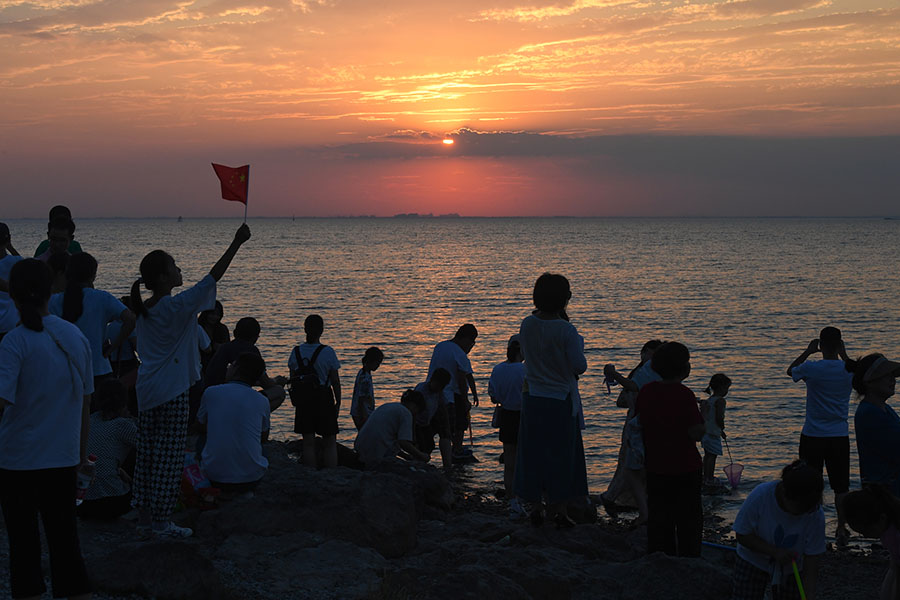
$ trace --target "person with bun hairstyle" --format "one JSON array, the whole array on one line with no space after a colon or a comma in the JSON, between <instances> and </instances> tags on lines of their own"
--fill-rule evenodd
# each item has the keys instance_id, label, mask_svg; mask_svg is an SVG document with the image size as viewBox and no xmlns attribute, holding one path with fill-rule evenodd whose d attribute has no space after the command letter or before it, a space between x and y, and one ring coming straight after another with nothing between
<instances>
[{"instance_id":1,"label":"person with bun hairstyle","mask_svg":"<svg viewBox=\"0 0 900 600\"><path fill-rule=\"evenodd\" d=\"M895 394L896 379L900 374L900 363L889 360L881 354L873 353L849 364L854 370L852 384L860 399L854 418L861 479L863 483L880 483L896 496L900 496L900 417L886 401Z\"/></svg>"},{"instance_id":2,"label":"person with bun hairstyle","mask_svg":"<svg viewBox=\"0 0 900 600\"><path fill-rule=\"evenodd\" d=\"M50 556L52 593L54 597L90 598L91 587L87 576L78 538L75 505L77 468L85 463L88 436L90 396L94 390L90 343L75 325L49 313L51 274L46 264L34 259L25 259L14 265L9 276L9 292L22 321L0 341L0 498L9 544L9 574L12 598L38 598L45 590L41 561L40 521L43 525Z\"/></svg>"},{"instance_id":3,"label":"person with bun hairstyle","mask_svg":"<svg viewBox=\"0 0 900 600\"><path fill-rule=\"evenodd\" d=\"M132 505L140 509L138 528L158 536L175 538L191 536L191 529L177 526L169 520L177 502L183 466L189 413L189 389L200 377L200 365L197 318L199 312L213 308L216 294L216 284L224 275L239 249L251 236L249 227L244 224L239 227L230 245L208 274L192 287L173 295L173 290L183 284L181 270L171 256L162 250L154 250L143 258L140 265L141 278L133 284L131 292L132 308L137 315L137 329L141 359L136 386L138 405L138 439ZM142 284L153 294L146 302L142 299L139 288Z\"/></svg>"},{"instance_id":4,"label":"person with bun hairstyle","mask_svg":"<svg viewBox=\"0 0 900 600\"><path fill-rule=\"evenodd\" d=\"M773 600L800 598L791 563L796 561L807 600L815 600L819 558L825 551L825 519L822 503L824 482L821 470L800 459L782 469L781 480L759 484L746 498L733 524L738 544L734 572L732 600L762 600L770 587Z\"/></svg>"},{"instance_id":5,"label":"person with bun hairstyle","mask_svg":"<svg viewBox=\"0 0 900 600\"><path fill-rule=\"evenodd\" d=\"M868 484L863 489L848 493L843 500L843 508L849 527L866 537L880 539L881 544L890 554L890 563L880 590L879 600L900 600L900 582L897 577L900 570L900 500L884 486L876 484Z\"/></svg>"}]
</instances>

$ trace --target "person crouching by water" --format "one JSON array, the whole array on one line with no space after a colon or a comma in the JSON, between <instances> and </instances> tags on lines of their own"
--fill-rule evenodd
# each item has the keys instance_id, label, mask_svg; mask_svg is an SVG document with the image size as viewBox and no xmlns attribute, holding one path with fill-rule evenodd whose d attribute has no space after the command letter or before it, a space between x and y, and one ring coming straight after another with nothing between
<instances>
[{"instance_id":1,"label":"person crouching by water","mask_svg":"<svg viewBox=\"0 0 900 600\"><path fill-rule=\"evenodd\" d=\"M359 432L354 443L354 448L363 464L368 468L374 466L383 461L396 457L401 451L416 461L428 462L431 456L418 450L413 441L413 425L415 417L426 409L425 398L421 393L413 390L407 390L402 394L400 402L386 403L375 409Z\"/></svg>"},{"instance_id":2,"label":"person crouching by water","mask_svg":"<svg viewBox=\"0 0 900 600\"><path fill-rule=\"evenodd\" d=\"M426 409L416 415L414 434L417 449L430 456L435 447L434 436L439 435L439 448L442 460L442 466L446 473L452 468L452 450L450 422L444 392L451 379L449 372L445 369L437 368L426 381L419 383L414 389L424 396Z\"/></svg>"},{"instance_id":3,"label":"person crouching by water","mask_svg":"<svg viewBox=\"0 0 900 600\"><path fill-rule=\"evenodd\" d=\"M648 553L660 551L677 556L700 556L703 520L701 498L701 458L695 443L705 435L705 426L693 392L681 383L690 373L690 354L687 347L677 342L666 342L658 348L651 359L652 368L663 380L649 383L642 387L636 400L636 412L642 427L647 478L648 526Z\"/></svg>"},{"instance_id":4,"label":"person crouching by water","mask_svg":"<svg viewBox=\"0 0 900 600\"><path fill-rule=\"evenodd\" d=\"M41 567L40 517L47 540L50 558L53 597L90 598L91 589L80 549L75 511L76 471L85 461L88 437L90 396L94 389L90 344L76 326L50 314L47 307L50 296L51 275L47 265L34 259L27 259L14 264L9 277L9 293L20 315L21 324L8 333L0 343L0 500L9 542L9 569L12 598L40 597L46 589Z\"/></svg>"},{"instance_id":5,"label":"person crouching by water","mask_svg":"<svg viewBox=\"0 0 900 600\"><path fill-rule=\"evenodd\" d=\"M525 384L522 401L514 483L514 493L521 499L536 506L531 513L532 523L537 526L543 522L544 514L541 504L543 496L547 498L549 515L559 528L573 527L575 523L568 515L567 504L588 494L584 453L578 418L578 406L571 393L575 386L576 377L586 371L587 363L584 354L584 341L573 325L562 317L572 295L568 281L563 275L546 273L538 278L534 286L533 301L537 310L523 320L519 334L519 340L525 362Z\"/></svg>"},{"instance_id":6,"label":"person crouching by water","mask_svg":"<svg viewBox=\"0 0 900 600\"><path fill-rule=\"evenodd\" d=\"M822 502L824 483L822 472L798 459L782 470L781 481L759 484L746 498L733 524L738 544L734 572L732 600L762 600L766 595L767 588L771 587L772 597L776 600L800 597L791 562L796 560L807 600L815 600L819 558L825 551L825 520Z\"/></svg>"},{"instance_id":7,"label":"person crouching by water","mask_svg":"<svg viewBox=\"0 0 900 600\"><path fill-rule=\"evenodd\" d=\"M245 223L237 231L230 245L208 274L192 287L172 296L172 291L183 284L181 270L170 255L161 250L155 250L144 256L140 266L141 278L131 287L132 308L137 315L137 331L141 361L136 386L139 412L138 421L139 431L132 504L140 510L138 528L161 537L177 538L190 536L193 530L174 525L170 519L177 502L183 468L189 413L189 388L200 379L200 362L196 314L214 305L217 283L224 275L241 245L251 238L249 228ZM152 297L144 303L140 294L141 283L152 292Z\"/></svg>"}]
</instances>

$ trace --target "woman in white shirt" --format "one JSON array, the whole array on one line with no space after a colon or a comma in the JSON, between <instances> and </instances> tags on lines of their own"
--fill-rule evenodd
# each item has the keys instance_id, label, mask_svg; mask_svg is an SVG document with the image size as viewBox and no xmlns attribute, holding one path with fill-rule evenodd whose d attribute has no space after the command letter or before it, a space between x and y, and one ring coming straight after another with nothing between
<instances>
[{"instance_id":1,"label":"woman in white shirt","mask_svg":"<svg viewBox=\"0 0 900 600\"><path fill-rule=\"evenodd\" d=\"M92 362L96 387L101 380L112 376L112 367L108 357L110 352L119 348L124 341L130 336L135 326L135 315L117 298L106 291L93 289L98 267L97 261L88 252L71 255L66 268L66 288L64 293L53 294L49 304L50 312L76 325L88 339L92 350ZM104 349L107 325L114 320L121 321L122 325L117 336L108 348Z\"/></svg>"},{"instance_id":2,"label":"woman in white shirt","mask_svg":"<svg viewBox=\"0 0 900 600\"><path fill-rule=\"evenodd\" d=\"M217 282L221 279L241 245L250 238L250 229L244 224L238 229L230 246L205 277L192 287L173 296L172 291L183 284L181 271L172 257L162 250L152 251L143 258L140 267L141 279L136 281L131 290L132 308L138 314L137 327L141 359L136 386L139 413L138 424L139 429L132 504L140 509L139 528L161 537L186 537L192 534L191 529L177 526L169 520L177 502L183 468L189 411L189 389L200 377L197 314L214 306ZM141 283L153 293L145 303L140 294Z\"/></svg>"},{"instance_id":3,"label":"woman in white shirt","mask_svg":"<svg viewBox=\"0 0 900 600\"><path fill-rule=\"evenodd\" d=\"M561 529L575 524L568 516L566 506L570 500L587 496L586 466L578 419L579 407L572 394L577 376L585 372L587 365L584 353L584 340L565 318L565 308L571 296L569 281L562 275L545 273L535 282L533 299L537 311L522 321L519 338L525 362L525 388L523 393L514 492L526 502L537 503L539 507L532 512L532 522L538 526L544 518L540 503L545 496L549 504L549 514Z\"/></svg>"},{"instance_id":4,"label":"woman in white shirt","mask_svg":"<svg viewBox=\"0 0 900 600\"><path fill-rule=\"evenodd\" d=\"M50 314L48 310L52 275L46 264L34 259L25 259L12 267L9 282L9 293L20 315L21 324L8 333L0 343L0 502L5 519L9 544L11 594L13 598L38 597L46 590L41 568L40 520L43 524L50 556L53 597L90 598L90 588L78 540L75 512L76 470L85 461L90 395L94 389L89 342L76 326Z\"/></svg>"}]
</instances>

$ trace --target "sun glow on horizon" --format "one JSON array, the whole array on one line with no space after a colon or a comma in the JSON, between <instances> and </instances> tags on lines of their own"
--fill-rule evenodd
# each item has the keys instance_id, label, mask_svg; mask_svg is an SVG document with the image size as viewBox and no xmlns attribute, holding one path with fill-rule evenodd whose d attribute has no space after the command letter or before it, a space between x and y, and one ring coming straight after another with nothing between
<instances>
[{"instance_id":1,"label":"sun glow on horizon","mask_svg":"<svg viewBox=\"0 0 900 600\"><path fill-rule=\"evenodd\" d=\"M453 139L443 139L442 142L445 145L452 145L455 143Z\"/></svg>"}]
</instances>

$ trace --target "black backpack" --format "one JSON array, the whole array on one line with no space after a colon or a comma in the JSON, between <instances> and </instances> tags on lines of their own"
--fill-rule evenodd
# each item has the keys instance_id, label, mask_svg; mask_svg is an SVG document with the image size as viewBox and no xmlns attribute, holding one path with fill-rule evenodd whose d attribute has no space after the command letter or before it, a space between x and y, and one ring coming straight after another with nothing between
<instances>
[{"instance_id":1,"label":"black backpack","mask_svg":"<svg viewBox=\"0 0 900 600\"><path fill-rule=\"evenodd\" d=\"M312 398L325 387L321 385L315 370L314 365L320 353L326 345L320 344L309 359L302 358L299 351L299 346L294 347L293 352L297 362L298 367L291 379L290 397L291 403L296 408L304 401Z\"/></svg>"}]
</instances>

